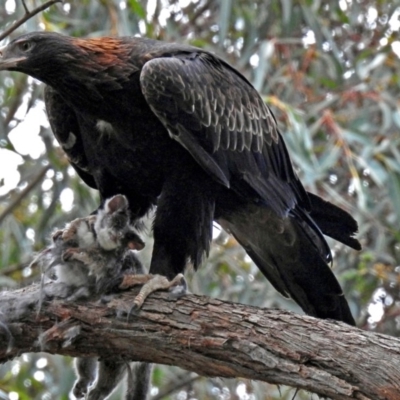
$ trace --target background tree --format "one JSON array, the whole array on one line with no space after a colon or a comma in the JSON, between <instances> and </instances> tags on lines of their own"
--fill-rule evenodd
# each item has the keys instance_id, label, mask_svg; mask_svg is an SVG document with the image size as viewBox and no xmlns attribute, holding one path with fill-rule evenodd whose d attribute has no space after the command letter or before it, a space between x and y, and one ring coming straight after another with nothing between
<instances>
[{"instance_id":1,"label":"background tree","mask_svg":"<svg viewBox=\"0 0 400 400\"><path fill-rule=\"evenodd\" d=\"M400 2L343 0L337 1L287 0L141 0L84 0L60 3L30 19L10 36L33 30L50 30L76 36L139 35L191 44L217 53L237 68L253 82L275 114L301 179L308 189L350 211L359 223L363 251L357 254L332 241L335 269L360 327L397 336L400 328L400 145L399 71L400 42L397 38L400 25ZM42 84L18 73L2 73L0 84L0 270L0 286L14 287L38 280L39 272L28 267L33 252L42 249L51 230L78 216L86 215L97 206L97 193L87 188L75 174L55 141L45 117ZM296 305L278 295L234 240L216 228L214 246L207 264L189 280L193 292L253 305L298 310ZM152 395L154 399L259 399L292 398L295 390L242 380L207 379L175 368L159 366L154 371ZM12 399L66 399L73 380L70 360L37 354L23 356L0 367L0 389ZM0 28L3 32L30 9L45 4L44 0L6 0L0 10ZM150 237L142 258L148 261ZM310 398L310 394L298 392L297 398Z\"/></svg>"}]
</instances>

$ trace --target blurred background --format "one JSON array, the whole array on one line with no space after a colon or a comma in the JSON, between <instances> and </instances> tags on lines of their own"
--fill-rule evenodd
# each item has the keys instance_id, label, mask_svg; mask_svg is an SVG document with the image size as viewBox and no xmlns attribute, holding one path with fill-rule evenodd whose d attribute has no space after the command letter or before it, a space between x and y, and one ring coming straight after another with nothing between
<instances>
[{"instance_id":1,"label":"blurred background","mask_svg":"<svg viewBox=\"0 0 400 400\"><path fill-rule=\"evenodd\" d=\"M21 33L42 30L54 31L75 36L138 35L195 45L218 54L244 74L259 91L275 115L299 175L307 189L344 208L358 220L363 252L357 253L331 241L334 257L333 269L341 283L359 327L396 336L400 330L400 107L399 97L400 77L400 1L370 0L174 0L66 0L33 17L4 40L3 44ZM77 217L89 214L98 204L97 193L85 186L73 171L51 133L46 117L43 100L43 85L23 74L1 72L0 81L0 289L17 288L40 280L40 271L28 267L34 253L45 246L52 230ZM214 245L209 259L196 275L189 271L188 278L192 292L262 307L282 308L301 312L294 303L283 298L274 290L234 240L216 226L214 232ZM210 379L173 367L157 366L153 372L152 400L227 399L249 400L268 399L318 399L316 395L294 389L245 380ZM0 399L68 399L74 378L71 359L44 354L26 354L0 367ZM22 0L0 0L0 34L25 14ZM147 266L151 252L150 236L142 256ZM45 0L24 0L30 10L43 4ZM121 399L121 389L111 399Z\"/></svg>"}]
</instances>

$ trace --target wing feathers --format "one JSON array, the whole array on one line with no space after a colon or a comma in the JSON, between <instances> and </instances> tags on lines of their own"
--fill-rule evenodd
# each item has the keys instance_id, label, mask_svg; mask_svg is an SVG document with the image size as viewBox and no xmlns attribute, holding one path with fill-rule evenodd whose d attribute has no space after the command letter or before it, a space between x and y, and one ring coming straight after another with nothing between
<instances>
[{"instance_id":1,"label":"wing feathers","mask_svg":"<svg viewBox=\"0 0 400 400\"><path fill-rule=\"evenodd\" d=\"M152 59L144 65L141 75L141 83L143 92L148 102L158 116L162 110L158 110L154 100L160 100L160 97L169 98L169 102L162 118L167 118L166 111L171 111L171 108L181 110L194 116L204 128L211 128L214 132L216 125L224 125L229 129L221 131L221 134L228 136L234 135L243 137L247 150L255 148L259 151L264 140L270 143L271 135L277 138L276 125L267 106L263 103L255 89L243 78L224 68L222 62L216 67L204 61L212 55L200 53L197 57L193 57L183 63L180 58L167 57ZM222 144L230 143L228 149L235 151L237 141L227 137L222 139L218 142ZM214 151L220 149L215 147Z\"/></svg>"},{"instance_id":2,"label":"wing feathers","mask_svg":"<svg viewBox=\"0 0 400 400\"><path fill-rule=\"evenodd\" d=\"M197 162L215 179L227 186L232 184L231 180L244 179L261 198L268 205L279 215L286 215L296 202L307 205L307 196L292 168L291 162L277 129L274 117L257 92L246 79L228 65L210 54L199 51L198 53L182 54L151 59L143 66L140 79L143 95L153 111L169 131L170 135L188 149ZM278 189L274 186L279 182Z\"/></svg>"},{"instance_id":3,"label":"wing feathers","mask_svg":"<svg viewBox=\"0 0 400 400\"><path fill-rule=\"evenodd\" d=\"M97 189L97 185L93 177L88 170L88 162L83 145L79 124L77 120L75 112L69 107L58 93L48 85L45 89L45 103L51 128L57 140L60 144L67 156L71 164L84 182L91 187Z\"/></svg>"}]
</instances>

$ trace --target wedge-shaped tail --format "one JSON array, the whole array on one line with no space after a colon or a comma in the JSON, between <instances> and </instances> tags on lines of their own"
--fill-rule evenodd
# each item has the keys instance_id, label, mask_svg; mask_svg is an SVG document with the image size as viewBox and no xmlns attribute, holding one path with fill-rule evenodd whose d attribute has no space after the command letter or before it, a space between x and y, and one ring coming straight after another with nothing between
<instances>
[{"instance_id":1,"label":"wedge-shaped tail","mask_svg":"<svg viewBox=\"0 0 400 400\"><path fill-rule=\"evenodd\" d=\"M330 253L326 252L327 246L323 237L309 222L295 216L280 218L268 209L256 206L246 207L242 214L236 213L227 220L220 220L221 225L231 233L243 247L261 271L279 292L286 297L290 297L299 304L305 313L316 317L333 319L345 322L351 325L356 325L341 288L328 263Z\"/></svg>"}]
</instances>

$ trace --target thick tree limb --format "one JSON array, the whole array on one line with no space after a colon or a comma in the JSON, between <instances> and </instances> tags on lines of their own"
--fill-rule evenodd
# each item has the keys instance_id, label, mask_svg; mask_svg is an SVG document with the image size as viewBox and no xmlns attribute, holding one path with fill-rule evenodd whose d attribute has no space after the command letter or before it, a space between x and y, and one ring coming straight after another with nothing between
<instances>
[{"instance_id":1,"label":"thick tree limb","mask_svg":"<svg viewBox=\"0 0 400 400\"><path fill-rule=\"evenodd\" d=\"M36 307L39 287L35 285L12 292L0 293L0 309L3 314L4 327L0 336L0 361L5 361L22 353L43 351L72 356L89 356L98 355L103 358L119 356L131 360L139 360L178 366L208 376L241 377L302 388L335 399L363 399L392 400L400 398L400 340L389 336L359 330L340 323L334 323L278 310L263 309L226 302L202 296L187 295L177 301L169 299L167 293L157 293L150 296L137 316L132 316L129 322L124 318L116 318L117 310L129 309L134 297L134 292L119 293L106 305L94 302L80 303L67 303L57 300L44 304L38 317ZM14 338L11 345L7 347L8 337L6 325Z\"/></svg>"}]
</instances>

